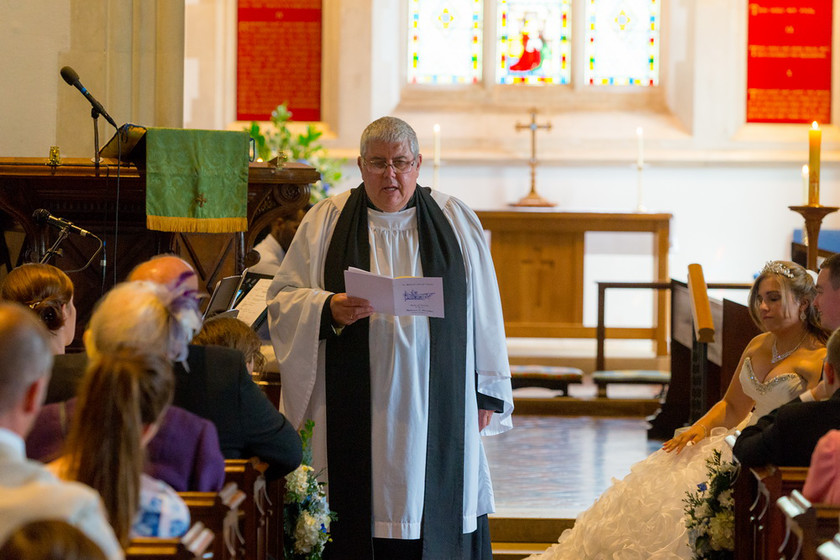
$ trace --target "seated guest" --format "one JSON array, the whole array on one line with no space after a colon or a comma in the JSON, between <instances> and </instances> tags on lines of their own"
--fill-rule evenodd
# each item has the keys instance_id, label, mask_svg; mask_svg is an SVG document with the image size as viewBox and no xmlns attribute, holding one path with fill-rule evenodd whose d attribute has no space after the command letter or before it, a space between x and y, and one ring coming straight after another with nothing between
<instances>
[{"instance_id":1,"label":"seated guest","mask_svg":"<svg viewBox=\"0 0 840 560\"><path fill-rule=\"evenodd\" d=\"M835 504L840 504L840 463L840 430L832 429L819 439L813 453L803 490L803 495L809 500L813 502Z\"/></svg>"},{"instance_id":2,"label":"seated guest","mask_svg":"<svg viewBox=\"0 0 840 560\"><path fill-rule=\"evenodd\" d=\"M292 217L278 217L272 221L269 234L252 249L260 255L259 263L249 267L249 271L262 274L274 275L279 268L289 246L306 211L299 208Z\"/></svg>"},{"instance_id":3,"label":"seated guest","mask_svg":"<svg viewBox=\"0 0 840 560\"><path fill-rule=\"evenodd\" d=\"M114 354L98 354L93 358L80 388L78 407L72 421L64 455L49 465L62 479L79 481L97 490L102 497L113 529L124 548L132 537L179 537L188 530L190 523L189 509L177 493L165 483L142 473L145 447L157 429L159 420L172 398L174 383L170 364L164 357L156 355L142 356L129 348Z\"/></svg>"},{"instance_id":4,"label":"seated guest","mask_svg":"<svg viewBox=\"0 0 840 560\"><path fill-rule=\"evenodd\" d=\"M831 396L828 400L812 402L793 401L760 418L756 424L745 428L739 436L732 451L744 467L763 466L769 464L780 466L808 466L818 440L831 429L840 428L840 338L840 329L832 334L827 343L827 351L823 371L825 388Z\"/></svg>"},{"instance_id":5,"label":"seated guest","mask_svg":"<svg viewBox=\"0 0 840 560\"><path fill-rule=\"evenodd\" d=\"M130 347L142 354L165 352L170 360L178 358L187 352L187 347L201 319L194 298L177 290L171 292L154 283L132 283L120 285L106 295L96 308L84 337L87 354L92 357L100 353L114 352L123 347ZM148 445L145 472L152 477L163 480L178 491L218 491L224 483L224 461L215 427L211 422L185 410L172 406L167 409L160 427ZM66 402L54 403L44 407L27 439L27 453L29 457L47 462L54 459L61 453L70 418L74 416L77 404L74 398Z\"/></svg>"},{"instance_id":6,"label":"seated guest","mask_svg":"<svg viewBox=\"0 0 840 560\"><path fill-rule=\"evenodd\" d=\"M65 520L81 530L103 550L109 559L119 559L124 556L109 524L99 496L85 485L61 481L40 463L25 459L23 438L29 430L39 410L48 380L52 359L50 351L50 336L42 324L25 307L5 302L0 304L0 542L4 542L15 529L26 522L45 518Z\"/></svg>"},{"instance_id":7,"label":"seated guest","mask_svg":"<svg viewBox=\"0 0 840 560\"><path fill-rule=\"evenodd\" d=\"M193 344L207 346L218 346L235 349L241 352L245 359L246 366L249 372L260 371L265 363L265 359L260 350L261 342L256 332L247 324L238 318L222 316L218 316L206 320L198 334L193 339Z\"/></svg>"},{"instance_id":8,"label":"seated guest","mask_svg":"<svg viewBox=\"0 0 840 560\"><path fill-rule=\"evenodd\" d=\"M42 520L27 523L17 528L0 548L0 557L4 560L106 560L105 555L95 543L77 528L63 520Z\"/></svg>"},{"instance_id":9,"label":"seated guest","mask_svg":"<svg viewBox=\"0 0 840 560\"><path fill-rule=\"evenodd\" d=\"M176 384L173 404L211 421L216 427L223 456L228 459L238 459L256 456L269 465L266 477L270 480L279 478L297 468L302 458L301 442L296 430L265 396L251 378L241 353L234 350L218 347L189 345L185 359L180 357L173 359ZM198 294L198 280L191 266L180 258L163 254L137 266L128 277L130 281L151 281L171 289L186 289L194 294ZM55 382L70 386L82 375L80 369L58 357L53 370L53 380L61 379ZM101 341L111 340L113 344L119 344L122 339L104 327L99 334ZM71 392L62 396L65 400L73 396Z\"/></svg>"},{"instance_id":10,"label":"seated guest","mask_svg":"<svg viewBox=\"0 0 840 560\"><path fill-rule=\"evenodd\" d=\"M76 328L76 312L73 301L74 287L69 277L57 267L47 264L29 263L13 269L6 277L0 290L0 298L22 304L33 310L50 331L50 350L55 355L65 354L65 347L74 340Z\"/></svg>"}]
</instances>

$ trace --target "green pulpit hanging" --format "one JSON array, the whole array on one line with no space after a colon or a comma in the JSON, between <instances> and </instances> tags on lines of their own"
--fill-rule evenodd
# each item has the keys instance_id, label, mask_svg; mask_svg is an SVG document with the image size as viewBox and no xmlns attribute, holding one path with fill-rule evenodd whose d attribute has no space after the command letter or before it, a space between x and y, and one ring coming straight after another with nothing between
<instances>
[{"instance_id":1,"label":"green pulpit hanging","mask_svg":"<svg viewBox=\"0 0 840 560\"><path fill-rule=\"evenodd\" d=\"M249 161L248 134L244 132L158 128L149 128L146 132L146 200L147 228L153 230L192 233L229 233L247 230L247 204Z\"/></svg>"}]
</instances>

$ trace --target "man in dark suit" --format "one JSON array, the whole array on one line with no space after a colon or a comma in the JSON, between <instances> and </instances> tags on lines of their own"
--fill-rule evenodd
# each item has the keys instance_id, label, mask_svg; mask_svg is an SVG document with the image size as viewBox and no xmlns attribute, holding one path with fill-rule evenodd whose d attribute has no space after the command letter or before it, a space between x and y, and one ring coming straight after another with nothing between
<instances>
[{"instance_id":1,"label":"man in dark suit","mask_svg":"<svg viewBox=\"0 0 840 560\"><path fill-rule=\"evenodd\" d=\"M256 456L269 465L266 477L272 479L281 477L295 469L302 460L301 442L296 430L272 404L253 381L246 367L243 355L238 351L220 347L190 345L185 368L182 363L174 363L176 384L173 404L211 421L216 427L223 456L228 460ZM144 280L166 285L175 280L185 278L197 287L197 278L191 266L178 257L167 255L154 258L139 265L129 275L128 281ZM56 356L48 393L48 402L63 401L75 396L76 388L84 373L87 361L84 354Z\"/></svg>"},{"instance_id":2,"label":"man in dark suit","mask_svg":"<svg viewBox=\"0 0 840 560\"><path fill-rule=\"evenodd\" d=\"M782 406L759 419L756 425L746 427L736 441L733 452L744 467L751 467L772 464L780 466L809 466L812 453L819 439L830 430L840 428L840 380L837 375L840 371L840 330L836 330L828 340L823 382L830 397L826 400L813 402L792 402Z\"/></svg>"}]
</instances>

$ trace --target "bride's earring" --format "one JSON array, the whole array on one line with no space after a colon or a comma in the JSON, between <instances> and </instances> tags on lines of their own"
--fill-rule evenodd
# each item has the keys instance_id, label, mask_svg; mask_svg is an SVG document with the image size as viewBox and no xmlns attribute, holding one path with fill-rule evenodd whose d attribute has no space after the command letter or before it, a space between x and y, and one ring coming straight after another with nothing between
<instances>
[{"instance_id":1,"label":"bride's earring","mask_svg":"<svg viewBox=\"0 0 840 560\"><path fill-rule=\"evenodd\" d=\"M807 315L804 309L800 313L799 317L801 322L806 322L807 316Z\"/></svg>"}]
</instances>

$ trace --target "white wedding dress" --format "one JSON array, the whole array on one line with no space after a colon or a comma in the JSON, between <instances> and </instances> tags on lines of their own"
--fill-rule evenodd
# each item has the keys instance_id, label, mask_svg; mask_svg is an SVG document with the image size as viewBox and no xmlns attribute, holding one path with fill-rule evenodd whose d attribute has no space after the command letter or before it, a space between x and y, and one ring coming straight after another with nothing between
<instances>
[{"instance_id":1,"label":"white wedding dress","mask_svg":"<svg viewBox=\"0 0 840 560\"><path fill-rule=\"evenodd\" d=\"M724 459L731 460L731 450L723 440L731 431L716 427L709 436L693 446L688 446L679 454L659 450L631 467L631 472L622 480L615 480L591 507L577 517L573 528L563 532L558 542L541 554L532 556L527 560L658 560L691 559L692 555L688 542L688 534L684 524L684 499L687 491L695 489L697 484L707 480L706 459L716 449L722 450ZM754 421L797 396L806 389L806 381L796 373L778 375L766 383L761 383L755 377L748 357L739 374L739 380L746 395L755 400L755 408L750 418Z\"/></svg>"}]
</instances>

